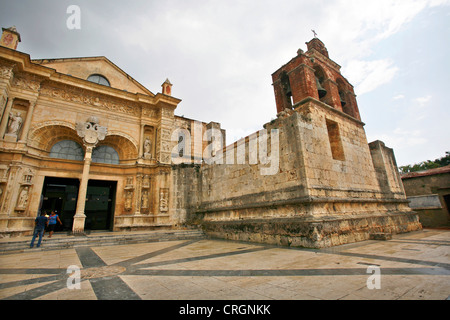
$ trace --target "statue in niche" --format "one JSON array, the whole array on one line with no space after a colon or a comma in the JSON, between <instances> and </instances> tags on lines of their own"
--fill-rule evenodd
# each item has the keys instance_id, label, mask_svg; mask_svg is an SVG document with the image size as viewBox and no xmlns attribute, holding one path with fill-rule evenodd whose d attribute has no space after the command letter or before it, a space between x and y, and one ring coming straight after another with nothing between
<instances>
[{"instance_id":1,"label":"statue in niche","mask_svg":"<svg viewBox=\"0 0 450 320\"><path fill-rule=\"evenodd\" d=\"M130 210L132 209L132 192L133 191L129 190L127 192L126 190L125 206L125 210L129 211Z\"/></svg>"},{"instance_id":2,"label":"statue in niche","mask_svg":"<svg viewBox=\"0 0 450 320\"><path fill-rule=\"evenodd\" d=\"M17 206L19 208L25 208L27 204L28 200L28 197L29 187L27 186L23 188L19 196Z\"/></svg>"},{"instance_id":3,"label":"statue in niche","mask_svg":"<svg viewBox=\"0 0 450 320\"><path fill-rule=\"evenodd\" d=\"M151 141L147 136L144 142L144 159L151 159L152 156L151 151L152 145Z\"/></svg>"},{"instance_id":4,"label":"statue in niche","mask_svg":"<svg viewBox=\"0 0 450 320\"><path fill-rule=\"evenodd\" d=\"M148 196L149 198L148 191L149 190L144 190L142 195L141 208L148 208L149 201Z\"/></svg>"},{"instance_id":5,"label":"statue in niche","mask_svg":"<svg viewBox=\"0 0 450 320\"><path fill-rule=\"evenodd\" d=\"M20 113L18 112L17 111L16 116L12 111L9 116L7 131L6 133L8 134L17 136L22 125L23 121L23 120Z\"/></svg>"}]
</instances>

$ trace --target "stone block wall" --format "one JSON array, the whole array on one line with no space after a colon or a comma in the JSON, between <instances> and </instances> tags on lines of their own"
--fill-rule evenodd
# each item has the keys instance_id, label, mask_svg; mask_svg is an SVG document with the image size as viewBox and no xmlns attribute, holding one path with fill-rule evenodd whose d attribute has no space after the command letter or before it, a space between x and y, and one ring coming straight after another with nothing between
<instances>
[{"instance_id":1,"label":"stone block wall","mask_svg":"<svg viewBox=\"0 0 450 320\"><path fill-rule=\"evenodd\" d=\"M273 129L278 129L278 144L272 145L273 134L267 141L267 156L278 153L276 174L260 174L268 165L255 160L255 152L250 146L261 133L256 133L225 148L219 163L197 167L176 167L172 177L176 211L180 218L198 222L211 237L295 246L324 247L369 239L371 234L378 232L396 233L422 229L417 217L411 210L395 179L395 160L390 149L380 145L378 153L368 146L362 122L315 99L307 99L293 109L279 113L278 118L264 126L268 133ZM392 185L387 193L380 184L380 177L388 178ZM245 154L238 163L237 149L245 146ZM372 157L373 152L376 156L381 152L385 160L381 163ZM233 159L229 165L227 160Z\"/></svg>"},{"instance_id":2,"label":"stone block wall","mask_svg":"<svg viewBox=\"0 0 450 320\"><path fill-rule=\"evenodd\" d=\"M377 179L379 183L382 192L396 198L405 199L405 193L396 162L394 154L392 149L385 146L384 142L376 140L378 141L371 142L369 145L374 167L375 167Z\"/></svg>"}]
</instances>

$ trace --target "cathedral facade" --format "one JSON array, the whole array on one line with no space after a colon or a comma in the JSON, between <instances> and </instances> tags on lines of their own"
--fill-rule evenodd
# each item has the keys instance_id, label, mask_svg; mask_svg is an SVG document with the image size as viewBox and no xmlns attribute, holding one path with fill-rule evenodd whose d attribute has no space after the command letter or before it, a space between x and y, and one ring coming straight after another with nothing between
<instances>
[{"instance_id":1,"label":"cathedral facade","mask_svg":"<svg viewBox=\"0 0 450 320\"><path fill-rule=\"evenodd\" d=\"M201 226L207 234L221 238L310 247L324 247L368 239L372 234L405 232L421 229L417 216L408 206L392 150L378 140L368 145L352 85L340 74L340 66L330 59L325 45L316 37L307 43L307 52L299 50L296 56L272 75L278 119L264 125L264 129L229 145L225 141L225 132L217 122L204 123L175 115L175 111L181 100L172 96L172 85L168 79L163 82L161 92L154 94L105 57L71 58L31 60L28 54L16 51L21 36L14 27L3 30L0 50L0 235L7 236L31 234L37 213L43 211L57 211L63 224L59 229L79 234L89 230L147 230L188 226Z\"/></svg>"}]
</instances>

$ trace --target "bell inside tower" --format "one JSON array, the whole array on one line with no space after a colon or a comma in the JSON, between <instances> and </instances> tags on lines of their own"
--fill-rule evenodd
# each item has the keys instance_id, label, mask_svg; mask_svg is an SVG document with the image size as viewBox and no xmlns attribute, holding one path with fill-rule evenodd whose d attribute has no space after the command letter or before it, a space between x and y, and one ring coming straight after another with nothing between
<instances>
[{"instance_id":1,"label":"bell inside tower","mask_svg":"<svg viewBox=\"0 0 450 320\"><path fill-rule=\"evenodd\" d=\"M290 105L291 107L293 104L292 95L292 91L290 83L289 78L286 72L283 72L281 76L281 85L283 89L284 94L286 98Z\"/></svg>"},{"instance_id":2,"label":"bell inside tower","mask_svg":"<svg viewBox=\"0 0 450 320\"><path fill-rule=\"evenodd\" d=\"M319 97L321 99L325 97L327 93L326 89L323 86L323 82L325 78L324 75L323 71L318 67L314 67L314 73L316 80L316 84Z\"/></svg>"},{"instance_id":3,"label":"bell inside tower","mask_svg":"<svg viewBox=\"0 0 450 320\"><path fill-rule=\"evenodd\" d=\"M297 55L272 74L273 85L276 103L277 113L283 112L286 108L291 109L295 107L297 109L309 99L316 99L332 108L343 112L360 121L358 107L355 98L353 87L340 73L341 66L329 58L327 49L321 40L316 37L307 43L308 50L305 53L302 49L297 50Z\"/></svg>"}]
</instances>

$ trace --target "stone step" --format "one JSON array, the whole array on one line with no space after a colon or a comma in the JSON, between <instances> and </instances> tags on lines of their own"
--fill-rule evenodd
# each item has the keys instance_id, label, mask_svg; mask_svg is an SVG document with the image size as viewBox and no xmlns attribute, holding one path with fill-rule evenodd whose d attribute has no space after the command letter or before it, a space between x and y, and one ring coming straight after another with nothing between
<instances>
[{"instance_id":1,"label":"stone step","mask_svg":"<svg viewBox=\"0 0 450 320\"><path fill-rule=\"evenodd\" d=\"M73 248L83 246L98 246L117 245L167 241L204 239L205 235L202 230L194 229L190 230L163 230L132 233L134 232L103 232L99 233L95 232L83 235L72 235L55 233L52 238L48 238L46 234L43 239L40 248L36 248L38 237L35 241L35 247L31 249L29 246L32 236L22 237L19 239L13 238L5 239L1 239L0 244L0 254L18 253L23 252L41 250L52 250Z\"/></svg>"}]
</instances>

